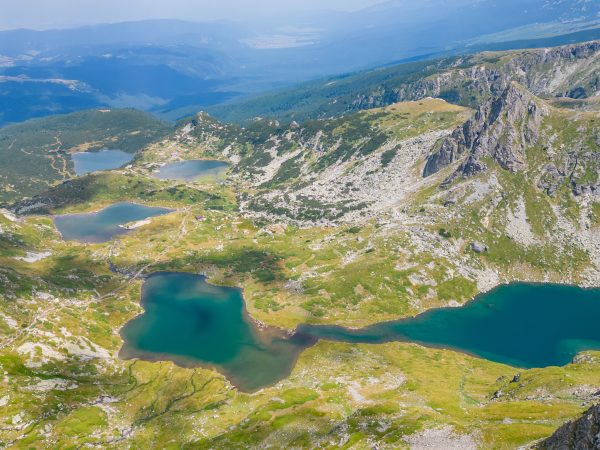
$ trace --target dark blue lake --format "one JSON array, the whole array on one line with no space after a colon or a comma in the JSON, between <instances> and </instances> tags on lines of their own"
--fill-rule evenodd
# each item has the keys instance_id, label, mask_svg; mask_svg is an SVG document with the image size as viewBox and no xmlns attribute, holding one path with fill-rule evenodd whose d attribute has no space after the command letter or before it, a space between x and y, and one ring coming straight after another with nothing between
<instances>
[{"instance_id":1,"label":"dark blue lake","mask_svg":"<svg viewBox=\"0 0 600 450\"><path fill-rule=\"evenodd\" d=\"M110 170L120 168L132 161L135 155L118 150L104 150L97 152L82 152L73 154L72 157L75 172L78 176L98 171Z\"/></svg>"},{"instance_id":2,"label":"dark blue lake","mask_svg":"<svg viewBox=\"0 0 600 450\"><path fill-rule=\"evenodd\" d=\"M62 215L54 217L54 221L55 225L65 240L72 240L87 243L98 243L110 241L113 237L130 232L123 226L129 223L144 220L154 216L163 215L173 211L169 209L158 207L151 207L126 202L112 205L98 212L91 213Z\"/></svg>"},{"instance_id":3,"label":"dark blue lake","mask_svg":"<svg viewBox=\"0 0 600 450\"><path fill-rule=\"evenodd\" d=\"M413 318L378 324L357 330L334 326L302 325L291 335L277 329L257 327L246 312L242 292L238 289L209 285L202 276L177 273L162 273L151 276L143 286L142 303L145 313L128 323L121 331L125 343L120 355L125 358L139 358L151 360L171 360L183 366L209 366L220 371L242 390L251 391L276 383L290 373L300 353L320 340L376 344L394 341L418 343L426 346L447 348L508 365L525 368L565 365L579 352L585 350L600 350L600 289L585 290L577 287L556 285L516 284L499 287L460 308L447 308L432 310Z\"/></svg>"}]
</instances>

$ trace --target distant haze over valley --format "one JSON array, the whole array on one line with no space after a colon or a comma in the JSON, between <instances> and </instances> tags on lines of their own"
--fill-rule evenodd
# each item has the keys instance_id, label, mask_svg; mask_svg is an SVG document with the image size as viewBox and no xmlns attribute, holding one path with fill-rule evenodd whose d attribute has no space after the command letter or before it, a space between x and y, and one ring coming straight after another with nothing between
<instances>
[{"instance_id":1,"label":"distant haze over valley","mask_svg":"<svg viewBox=\"0 0 600 450\"><path fill-rule=\"evenodd\" d=\"M53 3L53 10L35 1L11 7L0 23L5 28L24 26L59 28L66 25L61 17L69 17L73 23L88 24L81 28L36 30L18 29L0 32L0 126L42 116L98 107L131 107L151 112L164 119L175 120L202 110L264 92L323 77L376 67L412 58L425 58L451 52L485 49L490 42L515 41L575 32L600 26L599 3L586 1L510 0L499 2L488 0L427 0L423 2L358 0L354 2L305 2L301 5L288 5L266 1L258 2L250 14L247 3L229 4L227 10L199 2L176 1L168 15L150 1L145 9L134 9L135 1L122 9L105 6L106 14L95 14L101 3L91 2L76 7L68 14L62 14L69 2ZM154 19L110 24L95 23L122 19ZM182 18L192 19L196 22L176 20Z\"/></svg>"}]
</instances>

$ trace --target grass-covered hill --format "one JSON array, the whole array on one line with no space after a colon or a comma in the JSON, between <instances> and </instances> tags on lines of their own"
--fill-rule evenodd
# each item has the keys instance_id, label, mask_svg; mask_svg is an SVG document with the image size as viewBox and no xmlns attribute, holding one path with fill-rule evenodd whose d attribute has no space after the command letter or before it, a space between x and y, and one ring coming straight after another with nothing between
<instances>
[{"instance_id":1,"label":"grass-covered hill","mask_svg":"<svg viewBox=\"0 0 600 450\"><path fill-rule=\"evenodd\" d=\"M223 120L240 122L257 117L275 118L285 122L338 116L357 110L383 106L402 101L416 100L428 96L437 97L465 106L474 107L505 89L510 81L517 81L541 97L593 98L600 90L598 75L600 61L600 41L592 41L568 46L525 50L491 51L462 56L452 56L440 59L412 62L390 67L313 82L294 88L211 109L211 113Z\"/></svg>"},{"instance_id":2,"label":"grass-covered hill","mask_svg":"<svg viewBox=\"0 0 600 450\"><path fill-rule=\"evenodd\" d=\"M50 186L73 176L73 165L70 157L71 153L83 151L94 151L104 149L117 149L131 153L135 153L151 142L165 135L171 128L149 115L132 109L112 110L92 110L28 121L21 124L0 128L0 202L6 202L42 192Z\"/></svg>"}]
</instances>

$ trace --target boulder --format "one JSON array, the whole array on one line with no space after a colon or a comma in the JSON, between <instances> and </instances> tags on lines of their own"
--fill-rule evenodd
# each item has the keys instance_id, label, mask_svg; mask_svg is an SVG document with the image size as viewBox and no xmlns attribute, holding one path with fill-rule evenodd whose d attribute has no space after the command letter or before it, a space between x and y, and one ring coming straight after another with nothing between
<instances>
[{"instance_id":1,"label":"boulder","mask_svg":"<svg viewBox=\"0 0 600 450\"><path fill-rule=\"evenodd\" d=\"M474 252L479 254L484 253L488 251L488 247L484 244L478 242L475 242L471 243L471 248Z\"/></svg>"}]
</instances>

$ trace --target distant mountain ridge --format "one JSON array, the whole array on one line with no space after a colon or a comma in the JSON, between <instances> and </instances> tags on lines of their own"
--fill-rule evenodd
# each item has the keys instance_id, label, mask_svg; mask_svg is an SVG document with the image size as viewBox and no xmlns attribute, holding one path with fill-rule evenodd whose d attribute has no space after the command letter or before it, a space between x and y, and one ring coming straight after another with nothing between
<instances>
[{"instance_id":1,"label":"distant mountain ridge","mask_svg":"<svg viewBox=\"0 0 600 450\"><path fill-rule=\"evenodd\" d=\"M460 56L413 62L311 83L288 90L262 96L237 103L209 108L210 112L223 121L242 121L259 116L287 121L334 117L358 110L380 107L401 101L409 101L429 96L443 98L450 102L475 108L492 95L497 95L507 88L511 80L519 82L536 94L547 97L559 97L580 98L594 97L600 88L597 73L600 66L600 41L595 40L576 44L547 48L483 52Z\"/></svg>"},{"instance_id":2,"label":"distant mountain ridge","mask_svg":"<svg viewBox=\"0 0 600 450\"><path fill-rule=\"evenodd\" d=\"M251 107L252 102L220 109L214 107L237 99L319 78L378 67L406 59L421 59L453 53L527 45L517 40L522 36L532 34L530 29L543 24L545 37L560 34L568 22L568 30L577 31L586 30L592 26L600 9L595 3L575 1L511 0L500 3L489 0L463 0L456 2L430 0L426 2L387 2L359 12L322 14L269 18L241 24L233 21L198 23L169 20L156 20L99 25L66 30L16 30L0 32L0 126L36 117L97 107L134 107L151 112L164 119L175 120L208 108L224 120L249 119L244 110L260 115L271 112L269 108ZM491 33L501 33L517 43L481 42L482 37Z\"/></svg>"}]
</instances>

